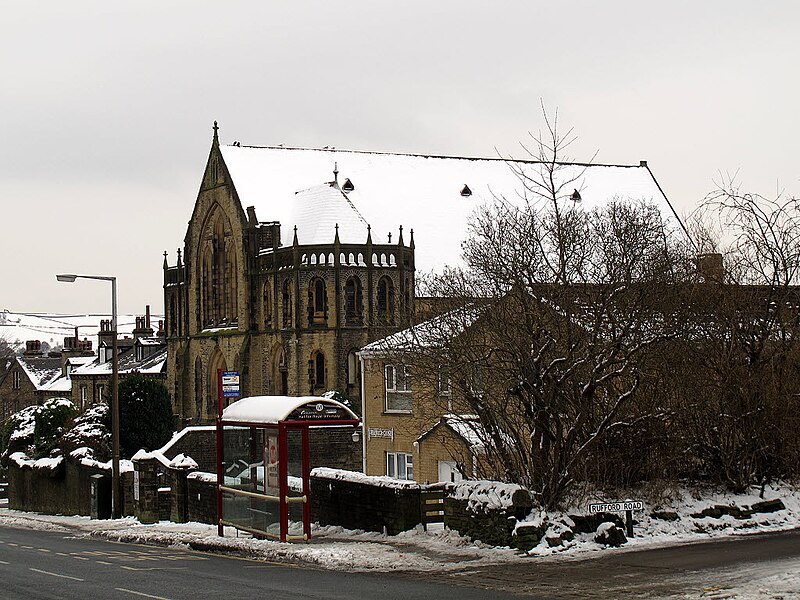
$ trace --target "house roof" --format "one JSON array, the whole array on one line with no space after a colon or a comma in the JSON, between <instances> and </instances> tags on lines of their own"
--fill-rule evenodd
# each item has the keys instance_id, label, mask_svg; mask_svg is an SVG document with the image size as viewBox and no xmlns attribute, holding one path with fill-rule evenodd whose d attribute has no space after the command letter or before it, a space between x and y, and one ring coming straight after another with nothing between
<instances>
[{"instance_id":1,"label":"house roof","mask_svg":"<svg viewBox=\"0 0 800 600\"><path fill-rule=\"evenodd\" d=\"M136 349L133 347L119 354L118 365L118 373L125 374L135 371L144 374L160 374L165 372L167 357L167 349L165 344L159 351L155 352L140 360L136 359ZM99 357L92 361L73 370L71 376L89 375L100 376L110 375L112 371L112 360L101 361Z\"/></svg>"},{"instance_id":2,"label":"house roof","mask_svg":"<svg viewBox=\"0 0 800 600\"><path fill-rule=\"evenodd\" d=\"M470 304L464 307L452 310L370 343L363 347L357 354L366 357L375 357L384 356L388 352L424 348L431 348L445 340L452 339L472 326L481 314L481 307L474 304Z\"/></svg>"},{"instance_id":3,"label":"house roof","mask_svg":"<svg viewBox=\"0 0 800 600\"><path fill-rule=\"evenodd\" d=\"M62 374L60 357L18 357L17 361L25 373L28 378L37 390L43 390L52 382Z\"/></svg>"},{"instance_id":4,"label":"house roof","mask_svg":"<svg viewBox=\"0 0 800 600\"><path fill-rule=\"evenodd\" d=\"M523 187L515 170L533 174L542 170L542 164L534 161L508 161L498 158L474 158L367 152L347 150L240 146L220 146L221 153L243 207L254 206L261 221L280 221L283 246L292 244L294 224L298 226L298 239L302 245L321 238L333 243L335 222L353 224L354 211L370 224L374 243L386 243L390 232L395 242L400 225L405 227L405 243L409 241L410 229L414 230L417 269L427 271L459 263L461 243L466 236L471 215L476 208L499 197L515 203L522 203ZM646 164L630 165L571 164L560 165L555 174L563 182L577 178L563 188L561 201L568 202L575 188L580 192L581 204L587 208L604 205L613 200L643 200L657 204L666 219L682 227L680 220ZM350 207L332 192L301 195L304 210L299 212L296 192L330 179L335 167L339 169L338 181L350 180L355 188L345 195ZM311 223L304 217L311 207L324 217L319 224ZM467 185L471 195L461 195ZM332 201L336 204L333 208L325 206ZM354 227L352 234L357 236L359 229Z\"/></svg>"},{"instance_id":5,"label":"house roof","mask_svg":"<svg viewBox=\"0 0 800 600\"><path fill-rule=\"evenodd\" d=\"M446 414L430 429L419 436L416 441L421 443L438 429L443 426L447 427L464 440L467 445L474 449L482 448L486 446L486 434L481 427L479 417L475 415Z\"/></svg>"}]
</instances>

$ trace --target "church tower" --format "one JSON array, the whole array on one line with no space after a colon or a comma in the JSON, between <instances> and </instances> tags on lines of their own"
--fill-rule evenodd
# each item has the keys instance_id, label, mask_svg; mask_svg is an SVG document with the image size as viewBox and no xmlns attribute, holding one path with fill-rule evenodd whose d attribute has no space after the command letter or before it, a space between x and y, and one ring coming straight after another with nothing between
<instances>
[{"instance_id":1,"label":"church tower","mask_svg":"<svg viewBox=\"0 0 800 600\"><path fill-rule=\"evenodd\" d=\"M172 266L166 253L163 266L167 340L169 352L168 381L176 412L185 423L209 423L216 417L217 369L241 371L242 395L318 395L334 390L350 398L356 411L360 410L361 377L356 352L368 343L409 325L414 311L414 246L412 230L406 246L402 226L382 240L373 240L373 231L351 197L357 183L348 178L340 182L337 162L329 165L334 179L317 185L324 173L308 172L309 187L285 194L275 191L274 182L281 177L280 166L258 161L257 149L220 145L215 122L212 146L183 246ZM240 194L265 202L259 208L269 220L260 221L254 205L244 208Z\"/></svg>"}]
</instances>

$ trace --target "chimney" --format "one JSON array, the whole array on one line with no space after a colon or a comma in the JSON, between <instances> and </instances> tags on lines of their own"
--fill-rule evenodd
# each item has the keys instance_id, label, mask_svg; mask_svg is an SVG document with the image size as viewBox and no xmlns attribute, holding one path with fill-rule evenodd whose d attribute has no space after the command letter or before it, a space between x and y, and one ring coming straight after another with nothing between
<instances>
[{"instance_id":1,"label":"chimney","mask_svg":"<svg viewBox=\"0 0 800 600\"><path fill-rule=\"evenodd\" d=\"M98 335L98 348L102 347L104 343L110 348L113 342L113 337L111 333L111 329L112 323L110 319L105 319L100 321L100 329Z\"/></svg>"},{"instance_id":2,"label":"chimney","mask_svg":"<svg viewBox=\"0 0 800 600\"><path fill-rule=\"evenodd\" d=\"M23 354L25 356L42 356L41 341L37 340L27 340L26 343L26 349Z\"/></svg>"},{"instance_id":3,"label":"chimney","mask_svg":"<svg viewBox=\"0 0 800 600\"><path fill-rule=\"evenodd\" d=\"M136 317L136 326L133 332L133 339L136 340L143 337L151 337L153 334L153 330L150 326L150 305L146 305L146 309L145 316Z\"/></svg>"},{"instance_id":4,"label":"chimney","mask_svg":"<svg viewBox=\"0 0 800 600\"><path fill-rule=\"evenodd\" d=\"M722 283L724 276L724 267L722 254L718 253L706 253L697 256L697 272L700 280L706 283Z\"/></svg>"}]
</instances>

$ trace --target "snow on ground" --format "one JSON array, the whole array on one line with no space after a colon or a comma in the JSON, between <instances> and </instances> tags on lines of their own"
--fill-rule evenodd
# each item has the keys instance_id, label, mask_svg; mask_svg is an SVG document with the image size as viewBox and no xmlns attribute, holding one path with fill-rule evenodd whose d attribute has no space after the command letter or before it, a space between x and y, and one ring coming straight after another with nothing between
<instances>
[{"instance_id":1,"label":"snow on ground","mask_svg":"<svg viewBox=\"0 0 800 600\"><path fill-rule=\"evenodd\" d=\"M748 506L761 500L757 493L736 495L712 490L673 491L670 500L636 515L635 537L621 548L605 548L594 542L592 534L579 534L565 545L554 548L543 542L526 555L510 548L496 548L472 541L447 529L425 531L421 526L396 536L349 530L332 526L314 526L310 543L284 543L268 540L258 540L247 534L225 527L225 538L218 537L216 526L196 523L178 524L167 521L145 526L135 519L97 520L76 516L53 516L9 510L0 502L0 526L55 530L78 536L96 536L118 541L238 553L265 560L312 564L337 570L386 572L401 570L421 572L453 572L501 563L531 565L533 561L570 561L598 556L701 541L726 536L800 528L800 489L788 485L766 489L765 499L782 498L787 510L755 515L750 519L740 520L727 516L718 519L692 518L690 514L717 504ZM800 558L755 564L751 567L702 573L702 581L724 581L724 585L707 584L701 597L720 599L800 598ZM681 517L676 521L664 521L648 516L652 510L673 510ZM697 598L696 593L682 597Z\"/></svg>"}]
</instances>

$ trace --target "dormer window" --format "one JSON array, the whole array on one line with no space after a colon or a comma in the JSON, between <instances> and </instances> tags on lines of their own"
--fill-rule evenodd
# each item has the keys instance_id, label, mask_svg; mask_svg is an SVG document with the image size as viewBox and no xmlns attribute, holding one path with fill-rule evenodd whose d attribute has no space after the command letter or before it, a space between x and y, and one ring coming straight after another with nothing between
<instances>
[{"instance_id":1,"label":"dormer window","mask_svg":"<svg viewBox=\"0 0 800 600\"><path fill-rule=\"evenodd\" d=\"M354 186L350 179L346 177L345 181L342 186L342 190L349 193L350 192L354 190Z\"/></svg>"},{"instance_id":2,"label":"dormer window","mask_svg":"<svg viewBox=\"0 0 800 600\"><path fill-rule=\"evenodd\" d=\"M463 197L469 197L473 194L472 193L471 189L465 184L461 190L460 195Z\"/></svg>"}]
</instances>

